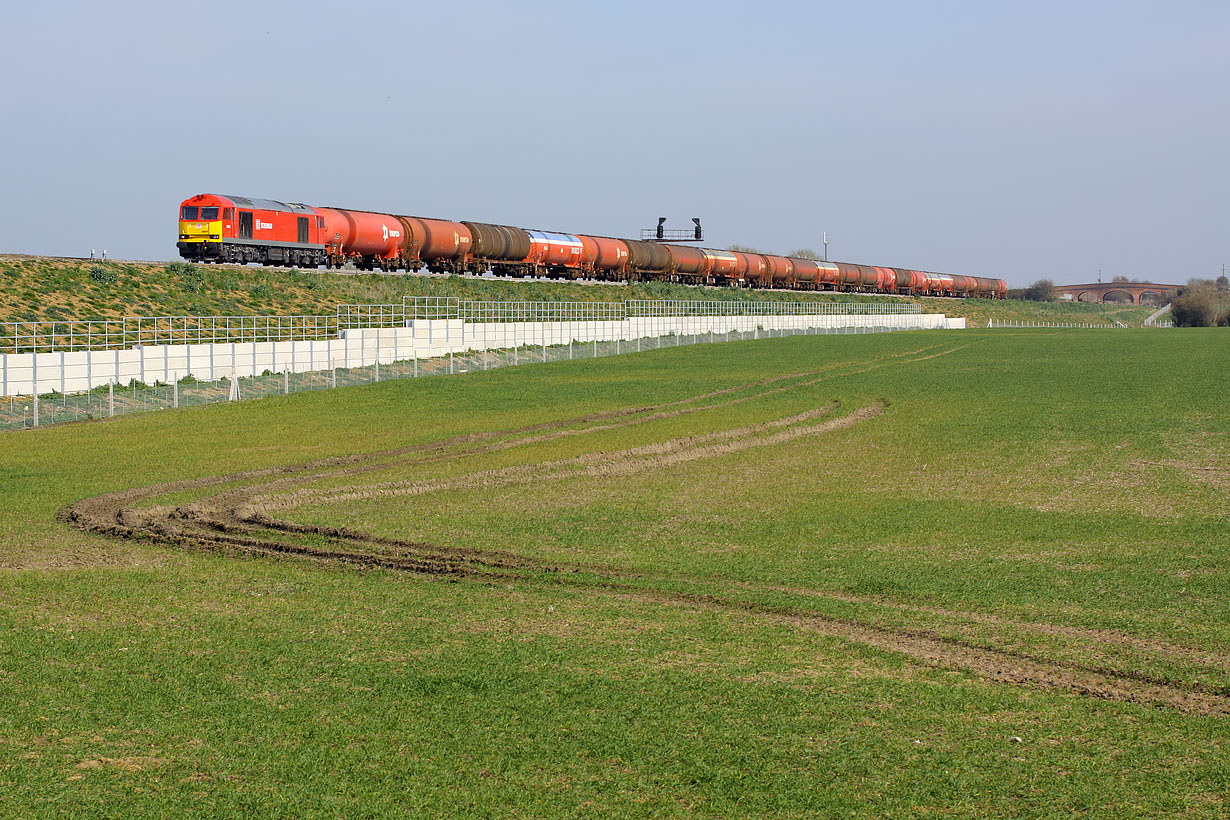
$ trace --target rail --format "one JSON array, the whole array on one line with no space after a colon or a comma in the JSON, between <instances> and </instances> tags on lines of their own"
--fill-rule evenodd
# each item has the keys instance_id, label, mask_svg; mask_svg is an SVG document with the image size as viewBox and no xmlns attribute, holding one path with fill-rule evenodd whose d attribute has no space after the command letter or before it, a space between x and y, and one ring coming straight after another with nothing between
<instances>
[{"instance_id":1,"label":"rail","mask_svg":"<svg viewBox=\"0 0 1230 820\"><path fill-rule=\"evenodd\" d=\"M921 313L921 306L915 303L803 301L668 300L626 300L624 304L628 317L676 317L718 315L723 316L881 315L908 315Z\"/></svg>"},{"instance_id":2,"label":"rail","mask_svg":"<svg viewBox=\"0 0 1230 820\"><path fill-rule=\"evenodd\" d=\"M809 301L677 300L626 300L621 302L521 302L463 301L451 297L406 297L403 301L405 318L410 319L462 319L472 322L559 321L614 321L642 317L859 315L921 315L921 306L916 303Z\"/></svg>"}]
</instances>

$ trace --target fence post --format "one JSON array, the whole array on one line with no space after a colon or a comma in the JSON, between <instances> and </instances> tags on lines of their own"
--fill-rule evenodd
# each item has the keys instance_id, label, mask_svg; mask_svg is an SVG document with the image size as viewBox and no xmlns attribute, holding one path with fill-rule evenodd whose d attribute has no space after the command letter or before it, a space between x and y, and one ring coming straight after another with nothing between
<instances>
[{"instance_id":1,"label":"fence post","mask_svg":"<svg viewBox=\"0 0 1230 820\"><path fill-rule=\"evenodd\" d=\"M179 408L179 402L178 379L177 373L176 376L172 382L172 404L173 408Z\"/></svg>"},{"instance_id":2,"label":"fence post","mask_svg":"<svg viewBox=\"0 0 1230 820\"><path fill-rule=\"evenodd\" d=\"M337 386L337 368L334 362L331 372L331 388L335 389Z\"/></svg>"},{"instance_id":3,"label":"fence post","mask_svg":"<svg viewBox=\"0 0 1230 820\"><path fill-rule=\"evenodd\" d=\"M33 427L39 427L39 395L35 392L33 404Z\"/></svg>"},{"instance_id":4,"label":"fence post","mask_svg":"<svg viewBox=\"0 0 1230 820\"><path fill-rule=\"evenodd\" d=\"M289 369L284 372L284 394L289 396Z\"/></svg>"},{"instance_id":5,"label":"fence post","mask_svg":"<svg viewBox=\"0 0 1230 820\"><path fill-rule=\"evenodd\" d=\"M108 385L109 390L108 391L109 417L114 417L115 413L114 396L114 390L115 382L111 381Z\"/></svg>"}]
</instances>

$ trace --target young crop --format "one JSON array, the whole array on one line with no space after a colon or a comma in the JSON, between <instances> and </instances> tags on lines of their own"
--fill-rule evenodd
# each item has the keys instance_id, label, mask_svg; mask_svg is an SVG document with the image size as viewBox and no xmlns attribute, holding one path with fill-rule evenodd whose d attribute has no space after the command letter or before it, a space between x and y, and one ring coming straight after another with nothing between
<instances>
[{"instance_id":1,"label":"young crop","mask_svg":"<svg viewBox=\"0 0 1230 820\"><path fill-rule=\"evenodd\" d=\"M0 435L0 614L4 619L0 696L0 804L12 816L599 816L1166 817L1224 818L1227 811L1224 710L1230 685L1227 456L1230 434L1218 372L1225 352L1217 332L970 330L791 338L707 345L316 392Z\"/></svg>"}]
</instances>

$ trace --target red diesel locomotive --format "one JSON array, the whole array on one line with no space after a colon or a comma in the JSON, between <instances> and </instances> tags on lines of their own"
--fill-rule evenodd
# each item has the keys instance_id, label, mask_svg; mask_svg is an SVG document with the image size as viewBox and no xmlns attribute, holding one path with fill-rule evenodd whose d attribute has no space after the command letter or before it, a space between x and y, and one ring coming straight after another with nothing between
<instances>
[{"instance_id":1,"label":"red diesel locomotive","mask_svg":"<svg viewBox=\"0 0 1230 820\"><path fill-rule=\"evenodd\" d=\"M434 272L467 273L492 272L497 275L632 281L655 279L691 284L887 293L904 295L1002 297L1008 288L1003 280L694 247L686 245L559 233L464 221L458 222L201 193L181 203L178 247L182 257L192 261L339 268L351 261L360 270L411 271L426 268Z\"/></svg>"}]
</instances>

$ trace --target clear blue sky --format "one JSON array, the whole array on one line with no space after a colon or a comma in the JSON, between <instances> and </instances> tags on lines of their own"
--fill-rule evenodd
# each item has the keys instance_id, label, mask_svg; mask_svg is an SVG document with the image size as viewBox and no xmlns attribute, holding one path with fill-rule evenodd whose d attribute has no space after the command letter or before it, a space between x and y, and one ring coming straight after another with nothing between
<instances>
[{"instance_id":1,"label":"clear blue sky","mask_svg":"<svg viewBox=\"0 0 1230 820\"><path fill-rule=\"evenodd\" d=\"M830 258L1004 278L1016 286L1044 277L1075 282L1120 275L1166 281L1217 275L1230 258L1230 2L869 2L832 4L700 2L530 3L472 1L464 3L20 3L6 6L0 64L0 251L79 255L105 247L112 257L167 259L175 256L175 208L189 194L214 192L602 234L635 235L664 214L679 228L701 215L712 245L739 243L781 252L819 245L828 230Z\"/></svg>"}]
</instances>

